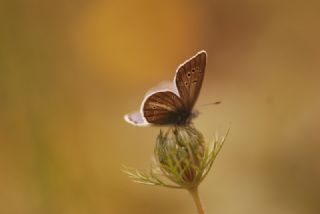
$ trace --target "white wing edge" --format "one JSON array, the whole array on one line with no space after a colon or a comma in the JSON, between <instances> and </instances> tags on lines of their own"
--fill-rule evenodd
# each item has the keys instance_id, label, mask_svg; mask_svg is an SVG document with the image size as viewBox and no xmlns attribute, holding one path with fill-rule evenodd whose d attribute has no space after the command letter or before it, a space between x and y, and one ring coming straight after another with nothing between
<instances>
[{"instance_id":1,"label":"white wing edge","mask_svg":"<svg viewBox=\"0 0 320 214\"><path fill-rule=\"evenodd\" d=\"M159 84L152 88L148 90L144 97L144 98L148 97L153 94L158 92L169 91L173 92L174 93L178 96L179 96L179 93L177 89L176 84L172 81L163 81L159 83Z\"/></svg>"}]
</instances>

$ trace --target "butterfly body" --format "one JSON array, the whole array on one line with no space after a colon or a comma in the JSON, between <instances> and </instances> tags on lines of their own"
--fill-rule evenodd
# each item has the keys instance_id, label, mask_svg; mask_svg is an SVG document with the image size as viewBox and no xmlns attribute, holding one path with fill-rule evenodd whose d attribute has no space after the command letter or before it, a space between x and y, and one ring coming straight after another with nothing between
<instances>
[{"instance_id":1,"label":"butterfly body","mask_svg":"<svg viewBox=\"0 0 320 214\"><path fill-rule=\"evenodd\" d=\"M125 120L132 124L142 126L150 124L155 125L168 125L185 126L190 124L193 118L197 117L198 112L193 110L193 107L199 95L204 75L206 63L206 51L200 51L194 56L186 61L178 67L173 83L173 87L168 87L168 89L161 90L157 90L147 95L142 103L140 112L126 115Z\"/></svg>"}]
</instances>

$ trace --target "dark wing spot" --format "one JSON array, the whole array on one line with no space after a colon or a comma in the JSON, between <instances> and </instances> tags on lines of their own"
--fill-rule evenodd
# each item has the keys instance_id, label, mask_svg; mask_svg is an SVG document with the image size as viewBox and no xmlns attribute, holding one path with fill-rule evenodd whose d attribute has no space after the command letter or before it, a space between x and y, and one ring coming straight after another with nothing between
<instances>
[{"instance_id":1,"label":"dark wing spot","mask_svg":"<svg viewBox=\"0 0 320 214\"><path fill-rule=\"evenodd\" d=\"M191 73L189 71L187 74L188 79L189 78L191 77Z\"/></svg>"},{"instance_id":2,"label":"dark wing spot","mask_svg":"<svg viewBox=\"0 0 320 214\"><path fill-rule=\"evenodd\" d=\"M191 72L192 71L193 74L196 70L195 68L192 68Z\"/></svg>"},{"instance_id":3,"label":"dark wing spot","mask_svg":"<svg viewBox=\"0 0 320 214\"><path fill-rule=\"evenodd\" d=\"M185 82L185 86L188 86L189 83L187 82Z\"/></svg>"}]
</instances>

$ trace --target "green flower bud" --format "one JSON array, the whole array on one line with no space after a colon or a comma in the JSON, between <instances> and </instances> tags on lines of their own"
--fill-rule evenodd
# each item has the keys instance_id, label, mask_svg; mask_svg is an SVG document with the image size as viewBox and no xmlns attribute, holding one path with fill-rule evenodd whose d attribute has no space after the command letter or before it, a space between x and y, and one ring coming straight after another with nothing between
<instances>
[{"instance_id":1,"label":"green flower bud","mask_svg":"<svg viewBox=\"0 0 320 214\"><path fill-rule=\"evenodd\" d=\"M185 188L190 188L198 185L201 180L203 172L202 173L201 167L203 160L205 156L205 152L206 146L203 135L196 129L190 126L184 127L178 127L170 128L167 132L163 133L161 130L156 140L155 151L155 156L161 170L166 176L168 178L175 183Z\"/></svg>"}]
</instances>

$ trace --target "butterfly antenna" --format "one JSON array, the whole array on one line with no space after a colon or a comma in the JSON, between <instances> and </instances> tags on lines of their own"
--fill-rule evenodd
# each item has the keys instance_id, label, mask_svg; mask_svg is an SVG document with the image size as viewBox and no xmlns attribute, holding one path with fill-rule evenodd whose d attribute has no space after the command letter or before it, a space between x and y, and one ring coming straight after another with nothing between
<instances>
[{"instance_id":1,"label":"butterfly antenna","mask_svg":"<svg viewBox=\"0 0 320 214\"><path fill-rule=\"evenodd\" d=\"M215 102L203 104L200 106L207 106L212 105L216 105L221 103L221 101L217 101Z\"/></svg>"}]
</instances>

